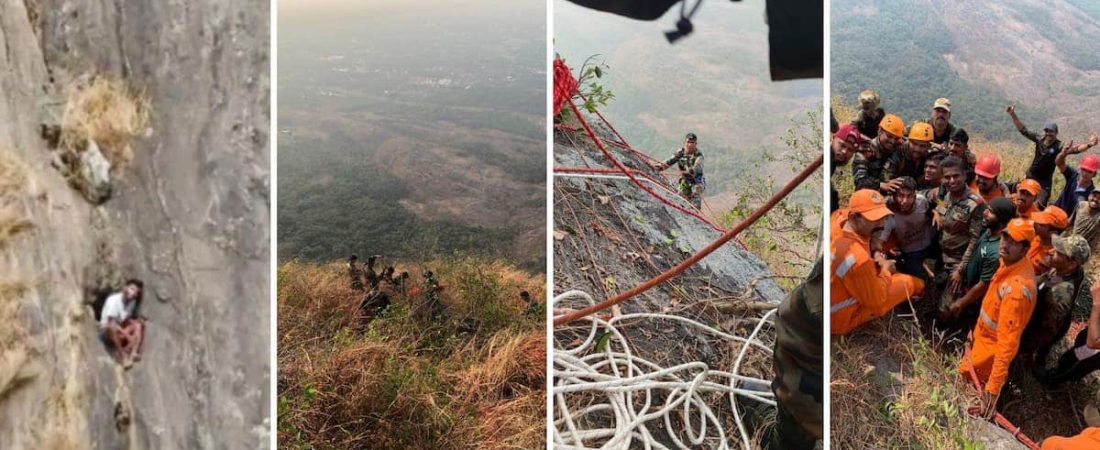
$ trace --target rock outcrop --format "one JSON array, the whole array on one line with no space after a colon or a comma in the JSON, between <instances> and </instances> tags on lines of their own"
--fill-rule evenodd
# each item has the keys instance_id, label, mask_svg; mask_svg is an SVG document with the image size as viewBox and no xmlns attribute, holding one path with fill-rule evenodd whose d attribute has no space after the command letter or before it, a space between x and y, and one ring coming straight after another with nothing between
<instances>
[{"instance_id":1,"label":"rock outcrop","mask_svg":"<svg viewBox=\"0 0 1100 450\"><path fill-rule=\"evenodd\" d=\"M4 449L243 449L268 447L270 382L269 185L269 3L265 1L227 2L170 0L154 2L6 0L0 5L0 156L22 162L27 181L8 196L15 212L32 227L0 243L0 283L21 287L0 293L0 315L5 327L16 326L14 342L0 342L0 441ZM112 177L112 198L98 207L87 202L50 164L49 144L39 129L69 83L87 74L116 77L142 89L149 97L152 114L149 131L133 143L134 160ZM149 319L144 359L127 372L112 361L98 339L90 294L97 289L117 288L124 277L144 278L147 290L141 313Z\"/></svg>"}]
</instances>

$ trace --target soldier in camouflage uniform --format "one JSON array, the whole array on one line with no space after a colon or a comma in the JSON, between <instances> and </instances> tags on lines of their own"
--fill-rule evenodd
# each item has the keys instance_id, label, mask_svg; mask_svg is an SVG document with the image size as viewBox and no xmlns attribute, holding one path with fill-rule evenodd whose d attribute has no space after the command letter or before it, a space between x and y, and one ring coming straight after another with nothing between
<instances>
[{"instance_id":1,"label":"soldier in camouflage uniform","mask_svg":"<svg viewBox=\"0 0 1100 450\"><path fill-rule=\"evenodd\" d=\"M857 113L855 117L851 120L851 124L856 126L859 132L863 135L871 138L876 136L881 122L885 115L884 109L880 107L881 100L879 94L873 90L865 90L860 93L858 98L861 108Z\"/></svg>"},{"instance_id":2,"label":"soldier in camouflage uniform","mask_svg":"<svg viewBox=\"0 0 1100 450\"><path fill-rule=\"evenodd\" d=\"M364 287L362 279L362 271L358 266L358 256L353 254L349 257L348 264L348 273L351 283L351 289L362 291Z\"/></svg>"},{"instance_id":3,"label":"soldier in camouflage uniform","mask_svg":"<svg viewBox=\"0 0 1100 450\"><path fill-rule=\"evenodd\" d=\"M364 271L364 274L369 286L373 289L377 287L381 279L378 274L374 269L374 265L378 259L379 255L373 255L368 258Z\"/></svg>"},{"instance_id":4,"label":"soldier in camouflage uniform","mask_svg":"<svg viewBox=\"0 0 1100 450\"><path fill-rule=\"evenodd\" d=\"M878 134L866 147L861 148L860 152L856 153L852 161L852 173L855 190L872 189L884 192L892 192L896 187L896 183L891 183L884 176L884 166L889 158L903 147L904 125L898 116L891 114L887 114L880 123Z\"/></svg>"},{"instance_id":5,"label":"soldier in camouflage uniform","mask_svg":"<svg viewBox=\"0 0 1100 450\"><path fill-rule=\"evenodd\" d=\"M392 266L387 266L384 270L381 276L381 281L385 282L391 286L395 286L396 282L394 278L395 268Z\"/></svg>"},{"instance_id":6,"label":"soldier in camouflage uniform","mask_svg":"<svg viewBox=\"0 0 1100 450\"><path fill-rule=\"evenodd\" d=\"M1084 279L1083 265L1087 262L1090 256L1089 245L1082 236L1071 235L1067 237L1053 236L1048 265L1052 268L1037 277L1038 298L1035 309L1023 335L1020 353L1026 355L1034 353L1034 359L1024 357L1023 361L1033 362L1037 377L1042 378L1044 374L1043 367L1051 349L1068 331L1071 319L1071 314L1075 301L1081 293Z\"/></svg>"},{"instance_id":7,"label":"soldier in camouflage uniform","mask_svg":"<svg viewBox=\"0 0 1100 450\"><path fill-rule=\"evenodd\" d=\"M942 161L943 183L931 200L934 204L934 212L933 225L941 231L940 239L941 259L937 267L935 284L941 294L939 305L941 314L948 310L955 297L962 294L965 287L963 283L963 273L983 229L982 219L985 205L981 198L966 186L965 163L955 156L948 156Z\"/></svg>"},{"instance_id":8,"label":"soldier in camouflage uniform","mask_svg":"<svg viewBox=\"0 0 1100 450\"><path fill-rule=\"evenodd\" d=\"M685 138L684 146L680 149L668 160L657 165L658 170L664 170L674 164L678 166L681 175L678 185L678 190L681 196L690 202L697 208L701 208L702 200L702 194L705 188L705 179L703 171L704 155L697 147L697 136L693 133L688 133Z\"/></svg>"},{"instance_id":9,"label":"soldier in camouflage uniform","mask_svg":"<svg viewBox=\"0 0 1100 450\"><path fill-rule=\"evenodd\" d=\"M422 291L425 297L422 313L426 314L428 320L434 319L443 314L443 306L440 301L439 294L442 288L435 276L433 272L429 270L422 275L425 279L424 286Z\"/></svg>"},{"instance_id":10,"label":"soldier in camouflage uniform","mask_svg":"<svg viewBox=\"0 0 1100 450\"><path fill-rule=\"evenodd\" d=\"M901 146L901 150L893 153L885 163L883 172L886 180L894 180L909 176L915 180L923 177L924 163L928 156L931 147L932 127L924 122L916 122L910 131L907 143Z\"/></svg>"},{"instance_id":11,"label":"soldier in camouflage uniform","mask_svg":"<svg viewBox=\"0 0 1100 450\"><path fill-rule=\"evenodd\" d=\"M402 271L398 276L394 277L394 290L400 294L404 295L406 291L406 283L409 276L408 271Z\"/></svg>"},{"instance_id":12,"label":"soldier in camouflage uniform","mask_svg":"<svg viewBox=\"0 0 1100 450\"><path fill-rule=\"evenodd\" d=\"M770 450L812 450L823 435L823 341L822 337L823 315L823 260L819 257L806 281L793 291L779 307L775 320L777 333L773 356L773 367L776 374L772 387L777 402L776 423L769 439L764 444L764 448Z\"/></svg>"}]
</instances>

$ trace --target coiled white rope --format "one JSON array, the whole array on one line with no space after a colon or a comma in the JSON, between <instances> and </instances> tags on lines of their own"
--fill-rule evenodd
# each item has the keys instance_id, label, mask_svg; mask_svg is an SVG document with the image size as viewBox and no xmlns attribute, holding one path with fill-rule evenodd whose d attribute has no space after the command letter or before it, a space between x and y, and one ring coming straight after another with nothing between
<instances>
[{"instance_id":1,"label":"coiled white rope","mask_svg":"<svg viewBox=\"0 0 1100 450\"><path fill-rule=\"evenodd\" d=\"M758 320L749 337L734 336L689 318L666 314L646 313L625 314L604 320L594 315L579 319L577 323L587 322L588 331L584 340L573 348L559 348L555 340L553 397L555 413L553 437L555 450L628 449L637 439L645 449L670 450L667 446L657 441L649 429L652 421L664 422L664 433L679 450L704 446L721 450L731 449L728 434L704 394L727 393L743 450L751 449L751 439L740 417L737 397L775 406L774 396L770 389L770 381L741 375L738 371L750 349L771 354L772 350L756 338L777 310L772 309ZM650 320L674 321L701 331L708 335L741 344L740 350L730 372L711 369L706 363L697 361L664 367L635 354L620 329ZM553 308L564 299L581 299L593 306L596 302L588 293L573 290L553 298ZM689 443L683 442L672 421L676 414ZM574 403L594 402L578 410L572 410L568 400L575 395ZM663 405L655 407L652 402L661 396L665 398ZM715 431L708 435L708 426ZM635 396L643 399L640 405Z\"/></svg>"}]
</instances>

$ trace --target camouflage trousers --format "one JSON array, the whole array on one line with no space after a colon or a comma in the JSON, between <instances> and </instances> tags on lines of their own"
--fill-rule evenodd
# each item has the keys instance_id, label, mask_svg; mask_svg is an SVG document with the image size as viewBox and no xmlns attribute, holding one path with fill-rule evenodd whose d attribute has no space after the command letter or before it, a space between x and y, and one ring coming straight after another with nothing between
<instances>
[{"instance_id":1,"label":"camouflage trousers","mask_svg":"<svg viewBox=\"0 0 1100 450\"><path fill-rule=\"evenodd\" d=\"M694 182L688 179L682 178L679 183L678 187L679 193L683 198L687 200L698 209L701 209L702 205L702 195L706 185L702 182Z\"/></svg>"},{"instance_id":2,"label":"camouflage trousers","mask_svg":"<svg viewBox=\"0 0 1100 450\"><path fill-rule=\"evenodd\" d=\"M781 306L776 318L777 340L773 354L773 365L777 374L771 385L777 402L776 423L766 449L812 449L823 434L823 376L822 372L823 354L822 338L823 288L823 263L820 257L806 281L793 291Z\"/></svg>"}]
</instances>

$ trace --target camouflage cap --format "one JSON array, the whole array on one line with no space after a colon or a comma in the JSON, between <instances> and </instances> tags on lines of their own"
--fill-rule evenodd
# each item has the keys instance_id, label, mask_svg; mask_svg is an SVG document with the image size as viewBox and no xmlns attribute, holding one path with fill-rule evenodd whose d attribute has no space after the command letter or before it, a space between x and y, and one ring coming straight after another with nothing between
<instances>
[{"instance_id":1,"label":"camouflage cap","mask_svg":"<svg viewBox=\"0 0 1100 450\"><path fill-rule=\"evenodd\" d=\"M1088 242L1084 237L1077 235L1072 235L1065 237L1056 235L1052 237L1052 246L1058 252L1071 258L1080 264L1085 264L1088 260L1090 256L1090 248Z\"/></svg>"}]
</instances>

